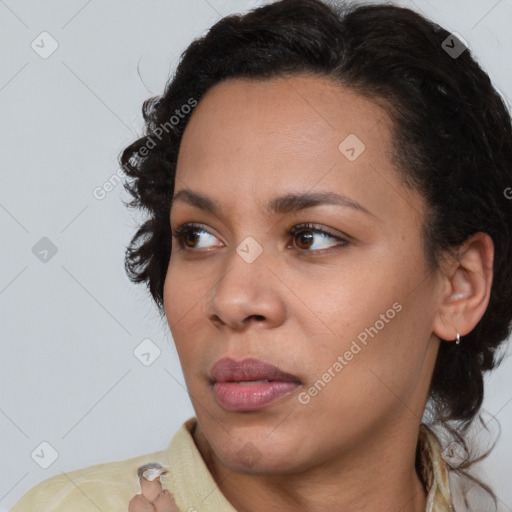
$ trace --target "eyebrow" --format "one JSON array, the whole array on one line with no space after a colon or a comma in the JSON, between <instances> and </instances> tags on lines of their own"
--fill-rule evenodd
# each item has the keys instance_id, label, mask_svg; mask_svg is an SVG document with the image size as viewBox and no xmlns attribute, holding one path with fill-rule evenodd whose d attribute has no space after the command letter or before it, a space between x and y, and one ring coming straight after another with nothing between
<instances>
[{"instance_id":1,"label":"eyebrow","mask_svg":"<svg viewBox=\"0 0 512 512\"><path fill-rule=\"evenodd\" d=\"M321 205L330 204L350 208L374 216L376 216L360 204L346 196L331 192L324 192L290 193L275 198L269 201L265 205L265 212L268 214L286 214ZM172 203L183 202L190 205L213 214L218 215L222 209L221 203L205 195L193 191L189 189L182 189L173 196Z\"/></svg>"}]
</instances>

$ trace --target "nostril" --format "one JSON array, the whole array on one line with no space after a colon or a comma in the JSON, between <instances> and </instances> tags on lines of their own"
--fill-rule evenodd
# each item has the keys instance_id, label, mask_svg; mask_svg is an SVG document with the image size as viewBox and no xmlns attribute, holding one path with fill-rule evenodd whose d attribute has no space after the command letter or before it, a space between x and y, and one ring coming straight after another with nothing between
<instances>
[{"instance_id":1,"label":"nostril","mask_svg":"<svg viewBox=\"0 0 512 512\"><path fill-rule=\"evenodd\" d=\"M256 320L260 321L265 320L265 317L261 315L251 315L251 316L247 318L251 319L254 318Z\"/></svg>"}]
</instances>

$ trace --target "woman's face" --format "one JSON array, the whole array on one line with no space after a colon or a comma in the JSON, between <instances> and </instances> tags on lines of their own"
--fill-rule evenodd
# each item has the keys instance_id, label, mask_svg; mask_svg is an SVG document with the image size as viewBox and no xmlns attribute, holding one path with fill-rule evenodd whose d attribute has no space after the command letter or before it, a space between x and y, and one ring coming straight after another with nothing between
<instances>
[{"instance_id":1,"label":"woman's face","mask_svg":"<svg viewBox=\"0 0 512 512\"><path fill-rule=\"evenodd\" d=\"M218 460L233 471L259 473L291 473L368 449L374 450L380 434L399 424L417 426L422 416L439 341L432 331L441 283L436 274L428 275L420 231L426 206L419 194L401 185L391 160L390 120L382 108L329 80L301 74L272 80L230 80L213 87L198 104L185 131L179 152L175 189L180 199L173 202L170 219L173 233L186 223L201 224L179 241L175 238L165 283L165 309L199 425L199 431ZM239 379L269 381L258 374L229 375L221 371L214 382L211 369L224 357L238 362L251 358L267 363L292 376L291 380L240 384ZM184 190L209 199L193 202ZM302 196L293 200L277 200L289 195ZM217 211L206 208L217 203Z\"/></svg>"}]
</instances>

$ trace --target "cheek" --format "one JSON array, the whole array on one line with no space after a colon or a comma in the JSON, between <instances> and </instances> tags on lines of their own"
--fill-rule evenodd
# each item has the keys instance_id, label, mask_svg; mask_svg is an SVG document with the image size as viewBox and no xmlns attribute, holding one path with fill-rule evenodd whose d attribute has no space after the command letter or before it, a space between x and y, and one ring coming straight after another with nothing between
<instances>
[{"instance_id":1,"label":"cheek","mask_svg":"<svg viewBox=\"0 0 512 512\"><path fill-rule=\"evenodd\" d=\"M402 299L407 282L411 278L404 262L395 260L389 248L378 248L374 247L367 250L360 248L349 249L340 256L340 262L330 267L302 266L294 270L287 278L293 285L293 291L299 300L290 300L288 304L297 304L295 313L291 315L301 321L314 315L317 327L330 338L334 337L337 348L343 348L343 343L348 342L367 328L374 325L394 304ZM302 326L310 331L314 323ZM388 315L394 317L395 310L391 310Z\"/></svg>"},{"instance_id":2,"label":"cheek","mask_svg":"<svg viewBox=\"0 0 512 512\"><path fill-rule=\"evenodd\" d=\"M203 313L204 304L208 291L208 282L205 275L202 275L200 266L195 263L175 263L171 254L171 256L164 284L164 303L166 315L171 331L185 324L189 325L195 321L199 313Z\"/></svg>"},{"instance_id":3,"label":"cheek","mask_svg":"<svg viewBox=\"0 0 512 512\"><path fill-rule=\"evenodd\" d=\"M204 280L192 277L198 273L189 272L183 269L179 269L173 264L171 258L164 285L164 307L167 320L182 366L186 367L189 359L193 359L196 349L195 344L190 340L199 339L201 324L198 320L204 315L204 305L208 291Z\"/></svg>"},{"instance_id":4,"label":"cheek","mask_svg":"<svg viewBox=\"0 0 512 512\"><path fill-rule=\"evenodd\" d=\"M353 418L353 426L356 430L391 413L396 414L415 408L415 395L422 378L431 325L432 315L420 294L412 294L393 303L394 296L389 296L385 301L377 294L372 301L366 303L367 309L354 311L350 314L353 321L342 322L346 325L345 332L336 337L328 349L316 351L315 370L302 398L302 403L309 402L304 408L315 412L314 416L324 414L342 420L347 417Z\"/></svg>"},{"instance_id":5,"label":"cheek","mask_svg":"<svg viewBox=\"0 0 512 512\"><path fill-rule=\"evenodd\" d=\"M422 338L427 339L430 319L429 304L424 300L428 293L421 268L420 261L412 261L411 254L406 257L398 251L388 250L387 254L376 254L369 258L361 257L345 267L334 269L320 280L312 281L307 277L301 281L302 285L294 290L315 316L300 314L305 312L304 304L297 302L297 309L292 316L299 319L301 332L305 334L312 378L341 383L346 378L343 385L357 396L365 389L372 388L371 381L377 379L371 370L394 383L400 374L407 381L417 369L417 363L421 360ZM331 378L333 373L346 377ZM338 388L336 383L329 388Z\"/></svg>"}]
</instances>

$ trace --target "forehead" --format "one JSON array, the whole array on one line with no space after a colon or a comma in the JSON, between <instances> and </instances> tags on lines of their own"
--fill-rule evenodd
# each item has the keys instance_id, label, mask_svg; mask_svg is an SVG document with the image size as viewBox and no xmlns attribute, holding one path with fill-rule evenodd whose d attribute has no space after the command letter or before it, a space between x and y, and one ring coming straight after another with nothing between
<instances>
[{"instance_id":1,"label":"forehead","mask_svg":"<svg viewBox=\"0 0 512 512\"><path fill-rule=\"evenodd\" d=\"M308 75L291 75L266 80L234 79L221 82L208 91L196 107L183 136L178 157L176 191L186 188L202 191L222 199L228 209L227 195L233 203L237 198L254 199L264 205L269 197L294 191L310 190L314 187L331 190L370 202L376 207L388 208L390 197L397 195L398 177L391 156L392 144L390 119L381 106L328 78Z\"/></svg>"},{"instance_id":2,"label":"forehead","mask_svg":"<svg viewBox=\"0 0 512 512\"><path fill-rule=\"evenodd\" d=\"M319 145L322 141L318 136L333 135L335 140L344 135L355 134L373 146L378 139L389 142L390 121L384 109L374 102L329 78L315 75L298 74L266 79L253 79L239 78L226 80L212 87L200 101L189 122L182 141L182 146L187 145L191 136L199 132L209 134L209 139L201 141L203 146L224 141L233 143L233 138L240 143L254 142L254 138L277 134L281 135L274 143L283 143L283 138L298 143L306 150ZM301 148L293 147L294 153ZM248 128L250 133L243 129Z\"/></svg>"}]
</instances>

